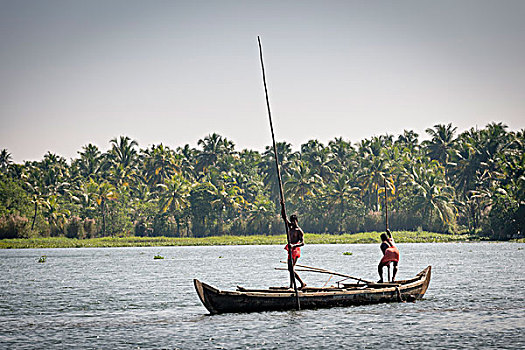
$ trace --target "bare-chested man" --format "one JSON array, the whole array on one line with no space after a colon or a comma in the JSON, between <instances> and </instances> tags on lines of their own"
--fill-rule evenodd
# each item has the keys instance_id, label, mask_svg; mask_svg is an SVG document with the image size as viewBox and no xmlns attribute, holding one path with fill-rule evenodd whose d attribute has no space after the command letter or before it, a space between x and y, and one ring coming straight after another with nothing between
<instances>
[{"instance_id":1,"label":"bare-chested man","mask_svg":"<svg viewBox=\"0 0 525 350\"><path fill-rule=\"evenodd\" d=\"M400 254L398 248L394 245L394 241L391 232L387 228L386 233L380 235L382 242L379 248L383 251L383 256L378 266L378 271L380 278L379 283L383 282L383 266L389 266L392 261L393 265L393 275L391 281L387 282L394 282L398 269L398 263L400 258Z\"/></svg>"},{"instance_id":2,"label":"bare-chested man","mask_svg":"<svg viewBox=\"0 0 525 350\"><path fill-rule=\"evenodd\" d=\"M283 219L286 223L288 225L290 237L290 243L292 251L291 257L292 259L292 265L295 266L297 260L300 256L301 251L299 247L304 246L304 234L302 230L298 225L297 217L295 214L290 216L290 220L287 219L283 208L282 213ZM300 288L304 288L306 285L301 279L298 274L294 270L295 279L299 281L301 285ZM284 247L288 252L288 244ZM290 288L293 288L292 281L291 282ZM288 253L288 259L290 256Z\"/></svg>"}]
</instances>

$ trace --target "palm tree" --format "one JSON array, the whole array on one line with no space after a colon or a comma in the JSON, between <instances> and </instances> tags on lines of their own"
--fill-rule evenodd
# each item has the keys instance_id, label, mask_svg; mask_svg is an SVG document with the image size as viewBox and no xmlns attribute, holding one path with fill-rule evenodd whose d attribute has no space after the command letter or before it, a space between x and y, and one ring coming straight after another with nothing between
<instances>
[{"instance_id":1,"label":"palm tree","mask_svg":"<svg viewBox=\"0 0 525 350\"><path fill-rule=\"evenodd\" d=\"M177 147L177 156L180 169L182 176L188 180L193 180L197 177L195 173L195 168L198 151L192 148L187 144L183 147Z\"/></svg>"},{"instance_id":2,"label":"palm tree","mask_svg":"<svg viewBox=\"0 0 525 350\"><path fill-rule=\"evenodd\" d=\"M301 160L311 163L313 166L317 161L317 160L320 156L320 154L324 152L325 148L324 145L317 140L314 139L309 141L301 146Z\"/></svg>"},{"instance_id":3,"label":"palm tree","mask_svg":"<svg viewBox=\"0 0 525 350\"><path fill-rule=\"evenodd\" d=\"M115 165L119 165L123 168L131 167L135 165L135 162L137 158L137 150L134 148L138 146L138 144L135 140L131 140L128 136L120 136L119 139L115 138L110 141L112 148L110 152L110 156L114 164Z\"/></svg>"},{"instance_id":4,"label":"palm tree","mask_svg":"<svg viewBox=\"0 0 525 350\"><path fill-rule=\"evenodd\" d=\"M243 193L242 189L238 186L234 178L222 172L223 179L216 185L214 194L216 199L210 202L217 209L219 216L217 226L217 233L221 233L220 230L224 224L224 217L228 212L232 210L238 213L242 207L246 202L242 195Z\"/></svg>"},{"instance_id":5,"label":"palm tree","mask_svg":"<svg viewBox=\"0 0 525 350\"><path fill-rule=\"evenodd\" d=\"M351 186L351 180L348 174L342 173L331 186L324 197L327 205L331 208L333 208L333 212L337 212L338 231L340 232L344 229L342 228L349 204L352 201L357 200L356 194L360 191L360 188Z\"/></svg>"},{"instance_id":6,"label":"palm tree","mask_svg":"<svg viewBox=\"0 0 525 350\"><path fill-rule=\"evenodd\" d=\"M491 205L493 196L491 194L496 188L502 188L512 177L506 176L508 160L513 158L513 154L518 153L513 135L506 132L506 126L501 123L490 123L485 129L479 130L471 129L459 135L451 154L448 173L452 182L460 194L460 200L466 204L461 207L469 228L474 231L480 227L482 212Z\"/></svg>"},{"instance_id":7,"label":"palm tree","mask_svg":"<svg viewBox=\"0 0 525 350\"><path fill-rule=\"evenodd\" d=\"M465 132L459 136L456 145L453 155L450 159L449 165L450 169L449 174L454 185L458 191L462 196L462 200L466 199L469 192L475 188L475 180L477 175L482 171L481 161L481 153L478 147L480 142L476 139L479 137L479 133L473 129L469 131Z\"/></svg>"},{"instance_id":8,"label":"palm tree","mask_svg":"<svg viewBox=\"0 0 525 350\"><path fill-rule=\"evenodd\" d=\"M297 205L308 197L314 197L320 188L324 186L322 178L310 170L305 162L299 161L297 165L292 168L290 176L285 183L285 190L287 197L291 198L293 202Z\"/></svg>"},{"instance_id":9,"label":"palm tree","mask_svg":"<svg viewBox=\"0 0 525 350\"><path fill-rule=\"evenodd\" d=\"M431 159L439 161L442 165L447 165L449 158L449 153L453 147L454 143L454 135L458 127L452 127L451 123L447 124L449 125L438 124L434 126L435 130L431 128L426 129L426 131L431 137L431 141L425 141L422 143L426 146L427 152Z\"/></svg>"},{"instance_id":10,"label":"palm tree","mask_svg":"<svg viewBox=\"0 0 525 350\"><path fill-rule=\"evenodd\" d=\"M202 151L197 155L197 164L196 171L206 173L210 167L214 166L221 158L234 152L234 144L230 141L215 133L214 133L198 141L198 145L202 147Z\"/></svg>"},{"instance_id":11,"label":"palm tree","mask_svg":"<svg viewBox=\"0 0 525 350\"><path fill-rule=\"evenodd\" d=\"M60 206L59 197L55 194L49 196L46 200L42 202L44 207L46 210L46 216L50 225L52 229L52 233L65 234L66 217L71 214L69 210L65 209Z\"/></svg>"},{"instance_id":12,"label":"palm tree","mask_svg":"<svg viewBox=\"0 0 525 350\"><path fill-rule=\"evenodd\" d=\"M212 204L217 198L216 196L217 190L211 182L206 181L206 182L197 183L193 185L189 195L191 213L192 215L192 221L193 233L199 236L201 236L209 232L210 225L214 218L214 213Z\"/></svg>"},{"instance_id":13,"label":"palm tree","mask_svg":"<svg viewBox=\"0 0 525 350\"><path fill-rule=\"evenodd\" d=\"M101 169L103 158L100 151L96 145L90 143L87 145L82 147L82 151L79 151L80 158L74 163L76 163L83 178L86 179L97 176L97 175Z\"/></svg>"},{"instance_id":14,"label":"palm tree","mask_svg":"<svg viewBox=\"0 0 525 350\"><path fill-rule=\"evenodd\" d=\"M254 202L257 195L263 191L264 186L262 173L260 174L259 168L262 161L262 157L260 153L256 151L244 150L238 153L239 158L232 166L233 169L228 173L235 179L236 184L242 189L243 195L247 202Z\"/></svg>"},{"instance_id":15,"label":"palm tree","mask_svg":"<svg viewBox=\"0 0 525 350\"><path fill-rule=\"evenodd\" d=\"M39 207L46 205L46 200L39 191L38 189L34 188L32 188L33 195L32 196L31 202L34 206L34 212L32 221L31 230L34 230L35 225Z\"/></svg>"},{"instance_id":16,"label":"palm tree","mask_svg":"<svg viewBox=\"0 0 525 350\"><path fill-rule=\"evenodd\" d=\"M329 142L328 147L330 154L330 160L329 164L331 168L334 172L343 173L343 172L352 170L357 167L356 156L356 152L351 143L346 141L341 138L335 138L334 140Z\"/></svg>"},{"instance_id":17,"label":"palm tree","mask_svg":"<svg viewBox=\"0 0 525 350\"><path fill-rule=\"evenodd\" d=\"M263 181L269 190L269 195L273 200L277 206L280 206L279 201L280 196L278 174L277 174L274 151L272 147L267 146L263 155L263 158L259 165L259 169L263 176ZM276 143L277 154L280 166L279 165L283 184L290 178L291 168L294 164L296 160L296 154L292 152L291 144L284 142Z\"/></svg>"},{"instance_id":18,"label":"palm tree","mask_svg":"<svg viewBox=\"0 0 525 350\"><path fill-rule=\"evenodd\" d=\"M425 217L429 223L436 212L442 224L452 224L455 214L455 207L453 202L454 194L454 189L446 183L444 168L438 162L434 161L426 166L418 166L413 168L410 178L411 184L415 189L413 198L416 210L422 209L424 219Z\"/></svg>"},{"instance_id":19,"label":"palm tree","mask_svg":"<svg viewBox=\"0 0 525 350\"><path fill-rule=\"evenodd\" d=\"M100 183L96 183L92 178L85 185L85 191L90 197L96 203L100 210L102 218L102 235L105 236L106 234L106 207L108 201L117 199L118 197L116 189L113 185L106 181Z\"/></svg>"},{"instance_id":20,"label":"palm tree","mask_svg":"<svg viewBox=\"0 0 525 350\"><path fill-rule=\"evenodd\" d=\"M34 206L34 211L32 223L31 230L34 230L34 228L38 212L38 208L43 205L44 200L44 191L45 191L40 170L37 166L26 162L23 175L25 188L28 193L31 197L31 202Z\"/></svg>"},{"instance_id":21,"label":"palm tree","mask_svg":"<svg viewBox=\"0 0 525 350\"><path fill-rule=\"evenodd\" d=\"M419 136L418 134L411 130L404 130L402 135L399 135L397 141L396 139L395 144L400 146L403 149L405 149L412 153L418 150L419 148L418 138Z\"/></svg>"},{"instance_id":22,"label":"palm tree","mask_svg":"<svg viewBox=\"0 0 525 350\"><path fill-rule=\"evenodd\" d=\"M12 159L11 155L8 151L7 149L2 149L0 152L0 171L3 173L7 173L8 170L10 165L12 164Z\"/></svg>"},{"instance_id":23,"label":"palm tree","mask_svg":"<svg viewBox=\"0 0 525 350\"><path fill-rule=\"evenodd\" d=\"M34 162L27 167L32 173L33 183L39 183L42 193L56 193L58 189L63 188L70 184L66 181L69 179L69 166L64 158L49 152L44 157L44 159L40 162Z\"/></svg>"},{"instance_id":24,"label":"palm tree","mask_svg":"<svg viewBox=\"0 0 525 350\"><path fill-rule=\"evenodd\" d=\"M311 140L301 146L301 160L305 161L310 169L316 174L318 175L326 182L330 181L334 176L334 172L332 168L334 164L330 148L325 148L322 143L316 140Z\"/></svg>"},{"instance_id":25,"label":"palm tree","mask_svg":"<svg viewBox=\"0 0 525 350\"><path fill-rule=\"evenodd\" d=\"M502 187L506 188L506 191L509 193L521 203L525 203L525 142L520 142L525 140L519 140L518 135L514 141L516 145L515 149L509 149L505 152L500 154L499 159L500 157L498 175L500 179L500 183Z\"/></svg>"},{"instance_id":26,"label":"palm tree","mask_svg":"<svg viewBox=\"0 0 525 350\"><path fill-rule=\"evenodd\" d=\"M66 181L69 177L68 167L65 159L49 152L48 152L41 162L27 162L24 168L23 176L25 187L32 198L31 201L34 207L33 218L31 228L33 230L35 225L39 207L47 207L51 196L55 196L54 204L57 205L57 196L64 196L70 194L69 190L70 184Z\"/></svg>"},{"instance_id":27,"label":"palm tree","mask_svg":"<svg viewBox=\"0 0 525 350\"><path fill-rule=\"evenodd\" d=\"M172 177L175 173L179 172L179 166L177 163L174 152L161 144L153 147L143 152L143 166L147 183L151 186L163 183L168 179Z\"/></svg>"},{"instance_id":28,"label":"palm tree","mask_svg":"<svg viewBox=\"0 0 525 350\"><path fill-rule=\"evenodd\" d=\"M181 175L174 175L172 178L165 182L157 185L161 190L159 205L162 213L170 213L175 220L177 225L177 234L180 235L180 224L184 211L189 205L189 193L190 187L187 181Z\"/></svg>"},{"instance_id":29,"label":"palm tree","mask_svg":"<svg viewBox=\"0 0 525 350\"><path fill-rule=\"evenodd\" d=\"M138 154L136 148L138 146L137 142L126 136L120 136L119 139L115 138L110 141L112 147L107 156L108 161L112 167L109 170L109 179L113 185L120 190L123 187L128 187L136 171L136 165L138 158Z\"/></svg>"},{"instance_id":30,"label":"palm tree","mask_svg":"<svg viewBox=\"0 0 525 350\"><path fill-rule=\"evenodd\" d=\"M360 162L360 167L358 171L358 180L364 195L367 200L368 206L371 210L379 211L380 202L379 195L379 190L387 176L389 172L389 167L390 163L384 155L383 149L386 149L385 141L389 140L374 137L372 141L361 143L359 151L361 157Z\"/></svg>"},{"instance_id":31,"label":"palm tree","mask_svg":"<svg viewBox=\"0 0 525 350\"><path fill-rule=\"evenodd\" d=\"M275 208L271 200L263 195L259 195L253 202L246 206L247 210L246 227L246 231L254 234L258 233L263 234L268 234L270 231L270 224L273 217L275 217Z\"/></svg>"}]
</instances>

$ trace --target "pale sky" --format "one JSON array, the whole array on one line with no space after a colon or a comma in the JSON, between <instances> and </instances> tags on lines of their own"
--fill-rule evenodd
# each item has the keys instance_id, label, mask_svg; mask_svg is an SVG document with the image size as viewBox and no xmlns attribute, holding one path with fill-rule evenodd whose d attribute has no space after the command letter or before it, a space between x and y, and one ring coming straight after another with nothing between
<instances>
[{"instance_id":1,"label":"pale sky","mask_svg":"<svg viewBox=\"0 0 525 350\"><path fill-rule=\"evenodd\" d=\"M257 44L257 34L262 38L270 99L277 141L288 141L296 148L313 138L325 143L337 136L353 142L384 133L397 135L405 129L415 130L423 137L425 129L439 123L453 123L460 131L494 121L506 123L512 131L525 128L525 1L496 0L374 1L152 1L118 0L102 1L0 0L0 149L7 148L15 161L39 160L49 151L71 159L85 144L94 143L104 151L108 149L110 139L124 134L136 140L142 148L159 143L175 148L188 143L195 148L199 139L215 131L234 142L237 149L247 148L261 151L271 143Z\"/></svg>"}]
</instances>

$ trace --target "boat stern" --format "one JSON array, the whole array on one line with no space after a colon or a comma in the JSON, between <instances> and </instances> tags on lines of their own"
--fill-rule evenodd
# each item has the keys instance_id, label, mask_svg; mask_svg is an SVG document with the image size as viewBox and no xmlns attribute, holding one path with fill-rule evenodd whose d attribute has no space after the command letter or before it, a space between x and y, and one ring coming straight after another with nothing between
<instances>
[{"instance_id":1,"label":"boat stern","mask_svg":"<svg viewBox=\"0 0 525 350\"><path fill-rule=\"evenodd\" d=\"M423 297L427 290L431 279L431 266L428 266L428 267L420 273L423 275L424 275L424 281L422 285L421 290L419 295L419 299L423 298Z\"/></svg>"}]
</instances>

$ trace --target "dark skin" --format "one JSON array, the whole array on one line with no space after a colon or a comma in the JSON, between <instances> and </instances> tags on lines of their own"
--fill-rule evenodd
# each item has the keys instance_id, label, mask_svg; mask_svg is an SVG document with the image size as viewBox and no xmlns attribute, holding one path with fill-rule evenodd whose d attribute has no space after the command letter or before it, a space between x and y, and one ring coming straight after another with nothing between
<instances>
[{"instance_id":1,"label":"dark skin","mask_svg":"<svg viewBox=\"0 0 525 350\"><path fill-rule=\"evenodd\" d=\"M297 247L304 246L304 233L298 225L298 219L294 216L291 217L291 220L288 220L284 212L284 206L282 206L282 212L281 212L283 219L288 226L289 230L290 240L290 245L292 250ZM301 286L300 287L302 290L306 285L299 276L294 269L294 275L296 280L300 282ZM297 257L292 259L292 266L296 266L295 265L297 261ZM289 288L293 288L292 282ZM287 259L290 259L290 253Z\"/></svg>"},{"instance_id":2,"label":"dark skin","mask_svg":"<svg viewBox=\"0 0 525 350\"><path fill-rule=\"evenodd\" d=\"M391 232L387 229L387 233L381 235L382 242L380 247L384 255L387 248L391 247L391 244L388 240L389 238L393 240ZM381 279L377 282L379 283L383 283L383 267L389 265L389 263L382 263L380 262L378 266L378 273ZM392 281L390 282L394 282L398 269L398 262L394 261L393 262L393 270Z\"/></svg>"}]
</instances>

